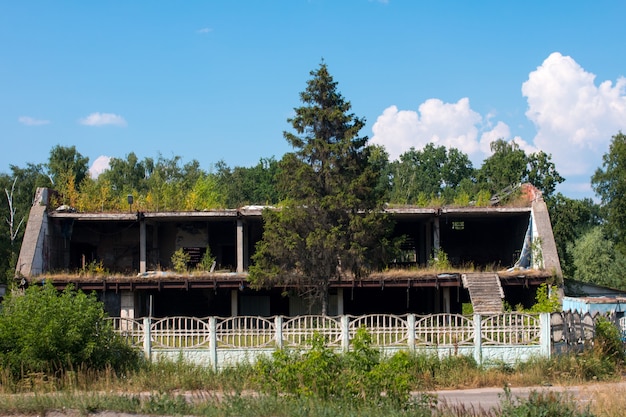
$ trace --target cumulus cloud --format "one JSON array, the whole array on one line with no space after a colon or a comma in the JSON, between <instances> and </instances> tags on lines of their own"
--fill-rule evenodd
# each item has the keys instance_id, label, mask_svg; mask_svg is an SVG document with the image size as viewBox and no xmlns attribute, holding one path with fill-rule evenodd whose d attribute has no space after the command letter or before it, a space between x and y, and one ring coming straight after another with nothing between
<instances>
[{"instance_id":1,"label":"cumulus cloud","mask_svg":"<svg viewBox=\"0 0 626 417\"><path fill-rule=\"evenodd\" d=\"M22 116L18 118L18 122L24 125L29 126L34 126L45 125L50 123L50 121L48 120L37 119L32 117L26 116Z\"/></svg>"},{"instance_id":2,"label":"cumulus cloud","mask_svg":"<svg viewBox=\"0 0 626 417\"><path fill-rule=\"evenodd\" d=\"M565 175L579 175L590 172L601 164L601 156L607 151L612 136L626 128L626 79L620 76L614 85L611 81L603 81L599 85L595 84L595 75L586 71L570 57L554 52L537 69L529 74L529 78L522 86L522 93L527 99L529 107L525 115L536 125L537 133L533 141L535 146L551 154L559 172Z\"/></svg>"},{"instance_id":3,"label":"cumulus cloud","mask_svg":"<svg viewBox=\"0 0 626 417\"><path fill-rule=\"evenodd\" d=\"M111 158L105 155L101 155L94 161L89 169L89 174L91 178L96 179L102 173L110 168L110 162Z\"/></svg>"},{"instance_id":4,"label":"cumulus cloud","mask_svg":"<svg viewBox=\"0 0 626 417\"><path fill-rule=\"evenodd\" d=\"M128 124L122 116L110 113L103 113L95 112L82 119L78 120L80 124L88 126L99 126L112 125L117 126L124 127Z\"/></svg>"},{"instance_id":5,"label":"cumulus cloud","mask_svg":"<svg viewBox=\"0 0 626 417\"><path fill-rule=\"evenodd\" d=\"M208 27L206 27L204 28L199 29L195 32L198 34L207 34L213 31L214 30Z\"/></svg>"},{"instance_id":6,"label":"cumulus cloud","mask_svg":"<svg viewBox=\"0 0 626 417\"><path fill-rule=\"evenodd\" d=\"M438 146L455 147L471 156L489 151L490 138L499 138L502 133L508 134L508 127L502 123L497 123L495 127L482 127L484 120L482 116L470 108L469 98L463 98L455 103L445 103L438 99L430 99L421 104L417 111L409 110L400 110L395 106L391 106L384 110L372 127L373 132L372 143L384 145L392 160L413 147L419 150L429 143L433 143Z\"/></svg>"},{"instance_id":7,"label":"cumulus cloud","mask_svg":"<svg viewBox=\"0 0 626 417\"><path fill-rule=\"evenodd\" d=\"M523 82L521 90L528 103L526 117L535 124L536 136L528 138L513 136L506 122L493 120L493 115L481 115L471 109L469 99L464 97L456 103L445 103L437 99L430 99L421 104L417 110L400 110L395 106L388 107L377 119L373 127L372 143L384 145L393 160L412 147L420 149L430 142L448 147L455 147L468 154L476 166L491 154L490 143L499 138L515 142L527 153L542 151L551 154L557 170L571 181L565 187L575 191L590 190L589 180L595 169L601 165L603 153L607 153L612 136L620 131L626 131L626 78L620 77L614 82L606 81L596 84L595 75L585 70L570 57L556 52L546 58L542 64L529 74L528 80Z\"/></svg>"}]
</instances>

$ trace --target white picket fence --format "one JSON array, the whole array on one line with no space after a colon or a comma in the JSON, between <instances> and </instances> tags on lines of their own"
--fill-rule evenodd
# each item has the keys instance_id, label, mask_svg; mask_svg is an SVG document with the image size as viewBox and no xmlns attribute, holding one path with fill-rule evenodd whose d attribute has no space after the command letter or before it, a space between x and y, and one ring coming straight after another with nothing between
<instances>
[{"instance_id":1,"label":"white picket fence","mask_svg":"<svg viewBox=\"0 0 626 417\"><path fill-rule=\"evenodd\" d=\"M491 361L518 362L537 355L550 356L550 314L513 313L486 316L476 315L470 317L456 314L404 315L375 314L359 316L346 315L333 317L315 315L291 317L280 316L268 317L243 316L233 317L178 317L130 319L126 318L111 318L114 328L132 344L143 349L147 357L153 359L161 357L182 358L221 368L243 361L254 361L258 355L266 355L278 348L305 349L310 346L314 335L322 336L327 346L344 352L350 348L350 342L360 328L365 328L372 339L372 345L388 353L400 350L423 350L441 355L460 354L473 356L479 364Z\"/></svg>"}]
</instances>

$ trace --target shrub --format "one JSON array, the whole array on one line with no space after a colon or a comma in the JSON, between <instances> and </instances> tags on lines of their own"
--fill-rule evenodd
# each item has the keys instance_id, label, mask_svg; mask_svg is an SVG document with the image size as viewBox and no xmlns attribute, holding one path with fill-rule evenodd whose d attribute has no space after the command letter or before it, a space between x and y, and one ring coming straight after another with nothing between
<instances>
[{"instance_id":1,"label":"shrub","mask_svg":"<svg viewBox=\"0 0 626 417\"><path fill-rule=\"evenodd\" d=\"M451 264L448 257L447 253L441 249L437 249L435 256L431 257L428 262L429 267L433 268L439 271L447 270L451 269Z\"/></svg>"},{"instance_id":2,"label":"shrub","mask_svg":"<svg viewBox=\"0 0 626 417\"><path fill-rule=\"evenodd\" d=\"M557 286L553 285L548 286L548 284L544 282L537 288L536 297L535 296L536 303L531 307L530 312L546 312L550 313L560 311L561 309L561 302L559 299Z\"/></svg>"},{"instance_id":3,"label":"shrub","mask_svg":"<svg viewBox=\"0 0 626 417\"><path fill-rule=\"evenodd\" d=\"M180 248L174 252L171 257L171 263L173 268L175 272L180 273L184 273L188 271L188 265L191 259L190 254L185 252L183 248Z\"/></svg>"},{"instance_id":4,"label":"shrub","mask_svg":"<svg viewBox=\"0 0 626 417\"><path fill-rule=\"evenodd\" d=\"M275 394L284 393L294 394L301 397L328 399L337 388L337 379L339 374L340 364L339 356L327 347L322 336L317 334L313 337L311 349L303 353L287 350L278 350L274 352L271 358L263 358L257 362L256 367L263 389Z\"/></svg>"},{"instance_id":5,"label":"shrub","mask_svg":"<svg viewBox=\"0 0 626 417\"><path fill-rule=\"evenodd\" d=\"M512 399L510 390L506 389L501 406L502 411L500 415L503 417L593 417L594 415L587 408L580 409L572 398L557 392L531 392L527 399Z\"/></svg>"},{"instance_id":6,"label":"shrub","mask_svg":"<svg viewBox=\"0 0 626 417\"><path fill-rule=\"evenodd\" d=\"M197 268L199 271L203 271L210 272L213 267L213 265L216 259L212 254L210 248L211 247L207 247L204 254L203 255L200 262L198 263Z\"/></svg>"},{"instance_id":7,"label":"shrub","mask_svg":"<svg viewBox=\"0 0 626 417\"><path fill-rule=\"evenodd\" d=\"M291 350L279 350L274 352L271 358L264 358L258 361L255 366L262 390L276 395L283 394L291 394L300 398L313 398L323 400L335 400L377 406L387 405L396 408L409 407L411 383L414 376L411 372L412 362L411 354L405 351L401 351L388 358L381 359L380 351L371 347L371 337L363 327L358 330L352 342L352 350L344 354L336 353L326 346L322 337L318 335L314 336L311 349L305 352L299 352Z\"/></svg>"},{"instance_id":8,"label":"shrub","mask_svg":"<svg viewBox=\"0 0 626 417\"><path fill-rule=\"evenodd\" d=\"M598 353L600 357L605 358L616 365L621 365L624 361L625 357L624 350L624 346L621 339L621 335L618 327L605 318L601 317L596 323L594 341L594 350Z\"/></svg>"},{"instance_id":9,"label":"shrub","mask_svg":"<svg viewBox=\"0 0 626 417\"><path fill-rule=\"evenodd\" d=\"M122 370L139 365L139 355L118 336L106 318L102 304L95 297L68 287L62 292L58 292L49 282L41 286L31 286L23 292L15 291L8 295L0 312L0 365L11 372L15 377L35 372L52 372L70 370L82 366L86 366L92 369L103 369L109 366L116 370Z\"/></svg>"}]
</instances>

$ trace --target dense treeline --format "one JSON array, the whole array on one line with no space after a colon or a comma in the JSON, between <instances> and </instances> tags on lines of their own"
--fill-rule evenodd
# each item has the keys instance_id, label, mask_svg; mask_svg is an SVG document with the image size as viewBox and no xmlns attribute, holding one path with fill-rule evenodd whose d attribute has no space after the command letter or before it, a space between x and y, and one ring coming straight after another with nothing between
<instances>
[{"instance_id":1,"label":"dense treeline","mask_svg":"<svg viewBox=\"0 0 626 417\"><path fill-rule=\"evenodd\" d=\"M9 194L15 181L13 200L18 205L17 212L29 206L35 187L51 187L58 191L56 204L69 206L79 211L89 212L128 211L127 195L134 195L133 210L156 211L199 210L240 207L244 205L277 205L285 198L285 192L278 186L277 177L281 164L273 157L261 159L256 165L249 167L230 167L223 161L218 161L207 170L201 168L197 159L184 163L180 156L139 159L133 152L122 158L111 158L109 168L93 179L88 173L88 160L74 147L53 147L47 163L29 164L24 168L11 166L11 174L0 174L0 181ZM400 156L398 160L390 162L383 148L375 146L369 160L381 171L377 192L388 204L406 204L424 206L451 205L487 205L490 197L508 187L525 182L532 182L549 198L563 178L556 171L550 157L542 152L528 155L513 142L498 140L492 144L493 153L479 169L474 168L468 156L460 151L430 144L421 150L411 149Z\"/></svg>"},{"instance_id":2,"label":"dense treeline","mask_svg":"<svg viewBox=\"0 0 626 417\"><path fill-rule=\"evenodd\" d=\"M129 211L127 196L134 195L132 210L156 211L199 210L240 207L246 205L278 205L286 196L277 183L281 162L273 157L263 158L255 165L230 167L222 160L204 170L197 161L184 162L180 156L166 158L161 155L141 159L134 153L110 160L110 167L95 179L88 174L89 162L74 146L66 147L58 145L51 149L48 161L41 163L29 163L25 167L11 166L9 173L0 174L0 184L4 192L0 209L4 221L0 226L0 273L3 280L12 277L29 211L36 187L50 187L59 191L56 204L69 206L81 211ZM410 204L424 206L457 205L488 205L490 198L508 187L524 182L531 182L541 189L549 206L558 247L565 275L617 287L625 287L617 273L597 274L608 263L614 269L626 262L622 250L614 249L615 239L599 228L606 218L606 213L590 199L574 200L553 191L562 180L549 156L542 152L528 155L513 142L499 140L492 143L493 154L478 168L474 167L466 154L458 150L430 144L420 150L411 148L394 161L390 161L384 149L375 146L370 158L383 174L379 179L378 191L389 204ZM599 261L589 246L602 249L605 262ZM594 262L585 261L585 255ZM621 133L615 137L623 140Z\"/></svg>"},{"instance_id":3,"label":"dense treeline","mask_svg":"<svg viewBox=\"0 0 626 417\"><path fill-rule=\"evenodd\" d=\"M52 207L64 205L83 212L203 210L240 207L246 205L279 205L286 201L297 201L291 207L324 207L325 215L349 226L343 233L345 242L340 246L338 236L327 236L346 251L346 260L356 271L365 268L364 259L373 259L372 254L364 256L370 244L355 245L363 228L388 227L372 217L370 226L364 225L364 218L349 218L337 220L342 212L375 212L379 204L430 206L487 206L495 195L500 203L517 199L516 186L527 181L541 190L550 210L555 238L565 276L626 290L626 281L620 272L626 265L626 139L621 132L614 136L609 151L590 181L601 202L600 206L590 199L574 200L555 192L557 185L565 180L555 169L551 156L541 152L527 154L515 143L500 139L491 143L492 154L476 169L467 155L457 149L429 144L422 149L410 149L391 162L383 146L367 145L367 137L357 136L365 121L349 113L350 105L336 89L336 83L323 63L301 95L304 106L296 109L297 117L289 120L296 134L285 132L285 137L296 151L284 155L280 161L271 156L250 167L231 167L221 160L204 170L196 159L185 163L180 156L139 158L135 153L112 158L107 169L95 178L89 174L89 160L74 147L54 146L46 162L29 163L24 167L10 166L10 173L0 173L0 185L4 191L0 211L4 220L0 225L0 282L12 280L30 207L37 186L56 189ZM318 225L316 234L336 229L331 223ZM275 248L266 245L265 252L270 260L276 257ZM276 219L276 232L283 229L285 219ZM297 232L295 225L292 229L300 239L306 231Z\"/></svg>"}]
</instances>

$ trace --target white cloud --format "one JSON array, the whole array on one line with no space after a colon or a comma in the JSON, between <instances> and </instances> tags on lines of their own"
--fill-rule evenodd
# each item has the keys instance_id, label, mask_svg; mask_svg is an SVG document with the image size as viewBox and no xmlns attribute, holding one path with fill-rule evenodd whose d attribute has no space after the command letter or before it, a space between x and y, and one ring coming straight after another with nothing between
<instances>
[{"instance_id":1,"label":"white cloud","mask_svg":"<svg viewBox=\"0 0 626 417\"><path fill-rule=\"evenodd\" d=\"M604 81L596 87L594 74L587 72L570 57L554 52L537 69L529 74L529 78L522 86L522 93L527 99L529 107L525 115L536 125L537 133L534 139L534 145L552 156L558 171L564 175L590 173L601 164L601 157L607 150L612 136L626 128L626 79L620 76L614 86L611 81Z\"/></svg>"},{"instance_id":2,"label":"white cloud","mask_svg":"<svg viewBox=\"0 0 626 417\"><path fill-rule=\"evenodd\" d=\"M213 31L213 29L208 27L203 28L199 29L195 32L198 34L207 34Z\"/></svg>"},{"instance_id":3,"label":"white cloud","mask_svg":"<svg viewBox=\"0 0 626 417\"><path fill-rule=\"evenodd\" d=\"M94 161L89 169L89 173L91 178L96 179L102 173L110 168L110 162L111 158L105 155L101 155Z\"/></svg>"},{"instance_id":4,"label":"white cloud","mask_svg":"<svg viewBox=\"0 0 626 417\"><path fill-rule=\"evenodd\" d=\"M32 117L26 116L22 116L18 118L18 122L24 125L28 126L32 126L45 125L50 123L50 121L48 120L36 119Z\"/></svg>"},{"instance_id":5,"label":"white cloud","mask_svg":"<svg viewBox=\"0 0 626 417\"><path fill-rule=\"evenodd\" d=\"M534 123L537 133L532 138L513 137L508 125L502 121L491 120L495 117L490 114L483 116L471 109L468 98L464 98L455 103L445 103L437 99L430 99L421 104L417 110L400 110L395 106L388 107L377 119L373 127L372 143L384 145L393 160L412 147L420 149L430 142L449 147L456 147L469 155L475 166L479 166L484 158L491 154L490 143L497 139L513 140L527 153L542 151L550 154L558 172L572 182L566 187L564 183L559 189L575 192L590 192L589 178L602 163L602 155L608 151L611 138L620 131L626 131L626 78L620 77L616 82L604 81L596 85L594 74L586 71L570 57L554 52L535 70L530 73L521 90L528 103L527 118Z\"/></svg>"},{"instance_id":6,"label":"white cloud","mask_svg":"<svg viewBox=\"0 0 626 417\"><path fill-rule=\"evenodd\" d=\"M78 120L80 124L88 126L99 126L112 125L124 127L128 124L123 117L115 114L109 113L103 113L95 112L82 119Z\"/></svg>"},{"instance_id":7,"label":"white cloud","mask_svg":"<svg viewBox=\"0 0 626 417\"><path fill-rule=\"evenodd\" d=\"M499 121L493 129L489 124L483 128L483 117L471 109L468 98L463 98L455 103L445 103L438 99L431 99L427 100L419 106L418 111L408 110L400 110L395 106L391 106L384 110L375 123L372 128L374 135L371 140L373 144L384 145L392 160L413 147L419 150L431 142L438 146L454 147L471 156L483 155L489 152L489 142L509 133L509 127Z\"/></svg>"}]
</instances>

